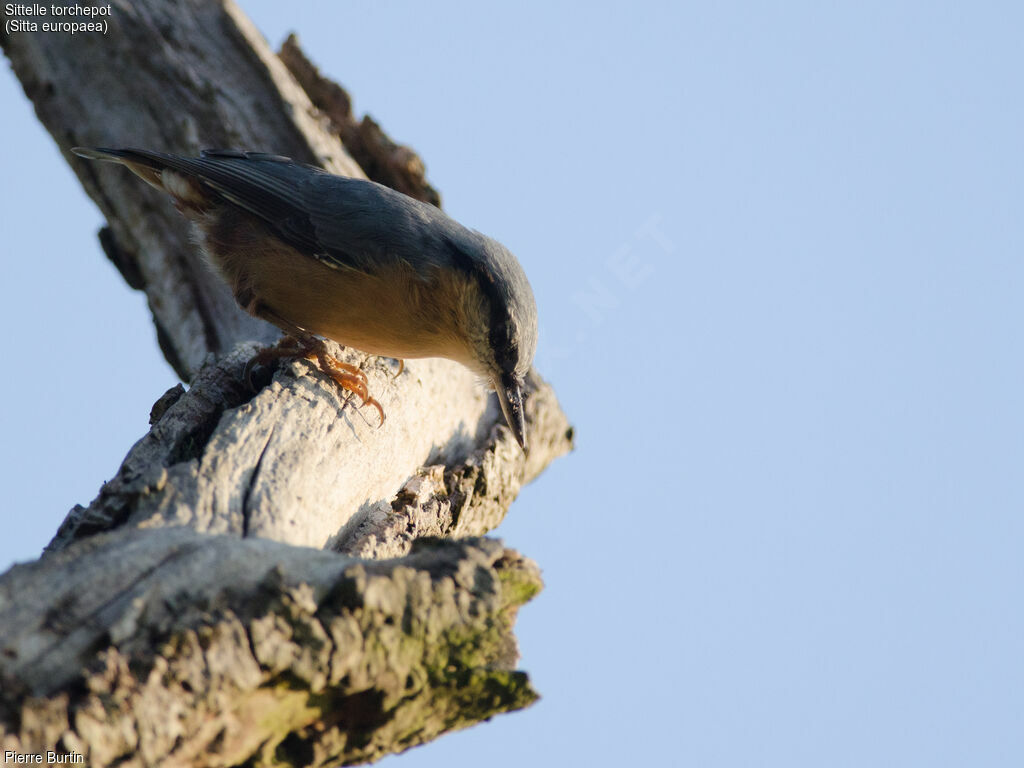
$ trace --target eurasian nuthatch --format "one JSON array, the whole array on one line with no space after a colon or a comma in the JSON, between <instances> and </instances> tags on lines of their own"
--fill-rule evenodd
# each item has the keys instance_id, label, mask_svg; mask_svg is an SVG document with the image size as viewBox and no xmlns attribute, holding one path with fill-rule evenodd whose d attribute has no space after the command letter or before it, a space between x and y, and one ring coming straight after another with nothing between
<instances>
[{"instance_id":1,"label":"eurasian nuthatch","mask_svg":"<svg viewBox=\"0 0 1024 768\"><path fill-rule=\"evenodd\" d=\"M80 157L122 163L149 184L170 194L181 212L195 224L207 256L233 289L236 300L247 311L280 327L291 338L279 350L266 352L267 357L293 355L316 356L324 372L383 412L367 391L364 373L329 356L317 335L377 355L398 358L444 357L455 360L492 383L505 417L521 447L526 447L522 384L534 357L537 335L536 307L532 291L518 260L499 243L459 224L438 209L373 182L340 176L275 155L231 150L206 150L196 159L137 149L73 148Z\"/></svg>"}]
</instances>

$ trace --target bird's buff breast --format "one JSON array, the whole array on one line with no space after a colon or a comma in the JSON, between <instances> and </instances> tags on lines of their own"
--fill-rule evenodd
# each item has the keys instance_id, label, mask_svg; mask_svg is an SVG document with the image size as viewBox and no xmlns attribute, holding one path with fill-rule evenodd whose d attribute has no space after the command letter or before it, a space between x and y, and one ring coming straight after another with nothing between
<instances>
[{"instance_id":1,"label":"bird's buff breast","mask_svg":"<svg viewBox=\"0 0 1024 768\"><path fill-rule=\"evenodd\" d=\"M230 285L241 305L258 316L262 307L305 330L372 354L398 358L445 357L466 364L472 363L465 345L458 342L458 326L466 319L451 308L463 308L466 285L453 285L437 276L424 278L403 263L391 264L372 274L330 266L285 244L258 222L233 210L215 221L197 222L207 256Z\"/></svg>"}]
</instances>

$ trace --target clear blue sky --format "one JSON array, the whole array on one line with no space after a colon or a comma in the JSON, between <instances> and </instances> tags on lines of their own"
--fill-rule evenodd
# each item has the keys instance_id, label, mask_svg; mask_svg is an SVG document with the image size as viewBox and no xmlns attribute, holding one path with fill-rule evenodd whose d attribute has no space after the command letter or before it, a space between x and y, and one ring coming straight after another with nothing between
<instances>
[{"instance_id":1,"label":"clear blue sky","mask_svg":"<svg viewBox=\"0 0 1024 768\"><path fill-rule=\"evenodd\" d=\"M1022 5L1011 3L517 3L283 3L241 2L275 47L294 28L310 56L394 136L420 150L451 214L511 246L533 282L542 317L537 366L554 384L578 431L578 450L525 490L497 534L543 566L547 588L519 617L523 662L544 698L537 706L385 761L383 765L1016 766L1024 764L1024 482L1024 369L1021 344L1024 237L1024 62ZM0 564L35 557L72 504L88 502L145 427L149 406L175 379L159 355L143 298L124 287L95 244L100 220L8 74L0 79L6 157L3 181L6 376L0 378L5 517Z\"/></svg>"}]
</instances>

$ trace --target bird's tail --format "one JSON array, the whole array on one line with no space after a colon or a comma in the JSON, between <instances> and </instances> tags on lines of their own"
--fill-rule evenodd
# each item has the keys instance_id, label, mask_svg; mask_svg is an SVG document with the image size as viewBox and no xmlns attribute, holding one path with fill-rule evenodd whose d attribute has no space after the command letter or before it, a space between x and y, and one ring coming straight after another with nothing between
<instances>
[{"instance_id":1,"label":"bird's tail","mask_svg":"<svg viewBox=\"0 0 1024 768\"><path fill-rule=\"evenodd\" d=\"M109 161L121 163L133 158L143 161L156 166L156 157L147 157L150 153L146 153L140 150L93 147L74 147L70 150L77 155L88 159Z\"/></svg>"},{"instance_id":2,"label":"bird's tail","mask_svg":"<svg viewBox=\"0 0 1024 768\"><path fill-rule=\"evenodd\" d=\"M172 195L179 204L189 208L201 208L208 200L207 195L195 177L181 171L182 158L148 150L125 148L74 147L70 150L77 155L84 158L122 164L147 183L157 189Z\"/></svg>"}]
</instances>

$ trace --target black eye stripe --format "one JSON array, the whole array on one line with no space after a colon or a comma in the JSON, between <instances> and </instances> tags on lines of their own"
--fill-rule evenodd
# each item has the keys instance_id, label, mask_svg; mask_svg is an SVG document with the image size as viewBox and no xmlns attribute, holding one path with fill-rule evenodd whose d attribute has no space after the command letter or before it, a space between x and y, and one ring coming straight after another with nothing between
<instances>
[{"instance_id":1,"label":"black eye stripe","mask_svg":"<svg viewBox=\"0 0 1024 768\"><path fill-rule=\"evenodd\" d=\"M514 336L511 320L493 274L484 269L480 261L469 254L457 242L447 239L453 255L453 260L458 269L472 278L480 288L489 309L489 338L490 346L500 370L511 371L515 369L519 355L517 342Z\"/></svg>"}]
</instances>

